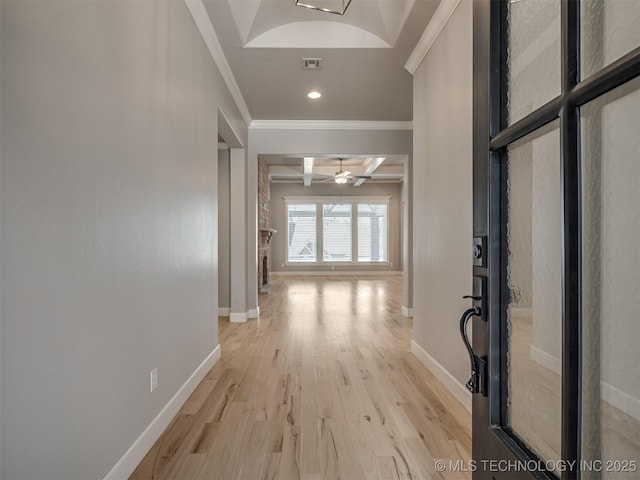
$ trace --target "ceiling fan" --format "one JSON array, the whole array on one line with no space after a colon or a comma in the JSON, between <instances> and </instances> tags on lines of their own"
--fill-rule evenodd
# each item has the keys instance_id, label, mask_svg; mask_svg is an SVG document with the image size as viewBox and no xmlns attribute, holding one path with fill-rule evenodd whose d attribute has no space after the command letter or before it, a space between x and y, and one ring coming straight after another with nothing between
<instances>
[{"instance_id":1,"label":"ceiling fan","mask_svg":"<svg viewBox=\"0 0 640 480\"><path fill-rule=\"evenodd\" d=\"M339 158L340 166L339 170L332 176L322 175L314 175L314 178L318 179L322 182L330 182L332 181L338 184L354 183L355 180L360 179L371 179L371 175L352 175L350 171L346 170L343 170L343 158Z\"/></svg>"}]
</instances>

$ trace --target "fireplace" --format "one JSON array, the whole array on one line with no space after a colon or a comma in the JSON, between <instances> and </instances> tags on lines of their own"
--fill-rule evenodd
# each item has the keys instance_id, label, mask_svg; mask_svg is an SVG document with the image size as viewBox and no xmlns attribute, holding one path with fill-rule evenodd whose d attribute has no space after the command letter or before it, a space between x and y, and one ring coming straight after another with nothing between
<instances>
[{"instance_id":1,"label":"fireplace","mask_svg":"<svg viewBox=\"0 0 640 480\"><path fill-rule=\"evenodd\" d=\"M272 286L270 279L270 264L271 260L270 255L270 242L273 236L277 231L272 228L260 228L261 240L258 250L258 276L257 280L258 286L258 291L261 293L269 293Z\"/></svg>"},{"instance_id":2,"label":"fireplace","mask_svg":"<svg viewBox=\"0 0 640 480\"><path fill-rule=\"evenodd\" d=\"M265 285L269 283L268 276L268 257L265 255L262 260L262 285Z\"/></svg>"}]
</instances>

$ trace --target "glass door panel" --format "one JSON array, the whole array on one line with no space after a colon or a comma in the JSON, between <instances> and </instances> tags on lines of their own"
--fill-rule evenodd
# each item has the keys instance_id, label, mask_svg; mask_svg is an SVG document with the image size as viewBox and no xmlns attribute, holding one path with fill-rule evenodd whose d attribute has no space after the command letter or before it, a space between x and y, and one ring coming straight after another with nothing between
<instances>
[{"instance_id":1,"label":"glass door panel","mask_svg":"<svg viewBox=\"0 0 640 480\"><path fill-rule=\"evenodd\" d=\"M474 370L487 377L484 388L473 395L473 459L542 461L543 467L525 472L476 470L474 480L556 479L569 480L640 479L640 190L640 0L474 0L474 136L473 309L473 338Z\"/></svg>"},{"instance_id":2,"label":"glass door panel","mask_svg":"<svg viewBox=\"0 0 640 480\"><path fill-rule=\"evenodd\" d=\"M508 108L509 124L516 122L557 96L561 93L560 26L560 0L513 0L508 3Z\"/></svg>"},{"instance_id":3,"label":"glass door panel","mask_svg":"<svg viewBox=\"0 0 640 480\"><path fill-rule=\"evenodd\" d=\"M561 377L562 327L562 250L560 143L558 122L555 121L508 147L506 202L507 208L506 238L507 242L507 279L508 293L507 322L508 347L507 369L508 385L506 423L527 446L542 459L555 461L560 459L562 387Z\"/></svg>"},{"instance_id":4,"label":"glass door panel","mask_svg":"<svg viewBox=\"0 0 640 480\"><path fill-rule=\"evenodd\" d=\"M611 63L640 46L640 0L584 0L581 5L581 59L582 77L585 78Z\"/></svg>"},{"instance_id":5,"label":"glass door panel","mask_svg":"<svg viewBox=\"0 0 640 480\"><path fill-rule=\"evenodd\" d=\"M640 79L638 78L581 107L583 219L583 360L583 460L588 461L618 462L603 466L602 472L583 471L583 478L628 479L639 477L640 443L640 323L640 134Z\"/></svg>"}]
</instances>

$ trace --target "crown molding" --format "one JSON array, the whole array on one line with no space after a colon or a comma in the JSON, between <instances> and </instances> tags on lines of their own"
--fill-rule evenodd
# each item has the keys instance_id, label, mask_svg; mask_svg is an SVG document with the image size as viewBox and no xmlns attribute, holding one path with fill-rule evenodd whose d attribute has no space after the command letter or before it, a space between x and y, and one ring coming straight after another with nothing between
<instances>
[{"instance_id":1,"label":"crown molding","mask_svg":"<svg viewBox=\"0 0 640 480\"><path fill-rule=\"evenodd\" d=\"M253 120L250 125L250 129L257 130L412 130L413 126L411 121L343 121L321 120Z\"/></svg>"},{"instance_id":2,"label":"crown molding","mask_svg":"<svg viewBox=\"0 0 640 480\"><path fill-rule=\"evenodd\" d=\"M187 7L192 16L199 31L231 94L247 126L251 124L252 120L249 110L224 53L202 0L184 0Z\"/></svg>"},{"instance_id":3,"label":"crown molding","mask_svg":"<svg viewBox=\"0 0 640 480\"><path fill-rule=\"evenodd\" d=\"M442 30L449 20L455 10L461 2L461 0L441 0L440 3L417 44L405 64L405 68L409 73L413 75L435 42Z\"/></svg>"}]
</instances>

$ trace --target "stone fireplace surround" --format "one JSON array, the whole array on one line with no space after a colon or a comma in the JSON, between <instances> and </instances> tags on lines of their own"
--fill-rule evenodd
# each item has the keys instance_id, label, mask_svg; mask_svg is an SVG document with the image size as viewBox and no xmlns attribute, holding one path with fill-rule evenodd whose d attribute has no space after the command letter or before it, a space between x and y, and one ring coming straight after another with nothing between
<instances>
[{"instance_id":1,"label":"stone fireplace surround","mask_svg":"<svg viewBox=\"0 0 640 480\"><path fill-rule=\"evenodd\" d=\"M270 183L268 173L268 164L264 159L260 158L258 160L258 227L259 231L258 242L258 270L257 281L259 293L266 293L270 290L271 284L269 280L269 273L271 270L271 252L270 243L273 235L278 232L270 227ZM264 273L264 265L266 265L266 276ZM264 282L265 277L268 282Z\"/></svg>"}]
</instances>

